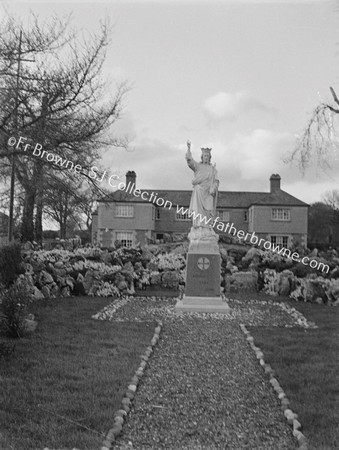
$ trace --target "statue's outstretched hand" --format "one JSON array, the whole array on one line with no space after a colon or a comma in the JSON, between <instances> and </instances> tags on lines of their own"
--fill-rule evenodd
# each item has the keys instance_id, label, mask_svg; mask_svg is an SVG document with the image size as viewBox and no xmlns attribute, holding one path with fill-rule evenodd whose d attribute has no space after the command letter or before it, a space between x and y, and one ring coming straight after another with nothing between
<instances>
[{"instance_id":1,"label":"statue's outstretched hand","mask_svg":"<svg viewBox=\"0 0 339 450\"><path fill-rule=\"evenodd\" d=\"M188 153L190 151L191 145L191 141L189 140L187 140L187 147Z\"/></svg>"}]
</instances>

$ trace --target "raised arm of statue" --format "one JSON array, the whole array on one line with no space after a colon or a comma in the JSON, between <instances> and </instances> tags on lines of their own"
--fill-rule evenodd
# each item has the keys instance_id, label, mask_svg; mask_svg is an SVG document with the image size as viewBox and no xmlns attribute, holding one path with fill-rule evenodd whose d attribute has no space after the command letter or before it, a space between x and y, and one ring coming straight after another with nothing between
<instances>
[{"instance_id":1,"label":"raised arm of statue","mask_svg":"<svg viewBox=\"0 0 339 450\"><path fill-rule=\"evenodd\" d=\"M193 157L190 149L191 147L191 143L188 139L187 144L186 160L188 165L194 172L196 169L197 162L193 159Z\"/></svg>"}]
</instances>

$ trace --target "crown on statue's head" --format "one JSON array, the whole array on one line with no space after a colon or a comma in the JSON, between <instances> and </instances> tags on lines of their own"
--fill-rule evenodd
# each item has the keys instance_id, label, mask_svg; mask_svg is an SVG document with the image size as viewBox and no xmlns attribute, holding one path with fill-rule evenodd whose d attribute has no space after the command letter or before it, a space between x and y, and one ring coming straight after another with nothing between
<instances>
[{"instance_id":1,"label":"crown on statue's head","mask_svg":"<svg viewBox=\"0 0 339 450\"><path fill-rule=\"evenodd\" d=\"M202 151L202 155L206 154L210 156L211 156L211 152L212 148L209 148L205 147L207 148L202 147L201 150Z\"/></svg>"}]
</instances>

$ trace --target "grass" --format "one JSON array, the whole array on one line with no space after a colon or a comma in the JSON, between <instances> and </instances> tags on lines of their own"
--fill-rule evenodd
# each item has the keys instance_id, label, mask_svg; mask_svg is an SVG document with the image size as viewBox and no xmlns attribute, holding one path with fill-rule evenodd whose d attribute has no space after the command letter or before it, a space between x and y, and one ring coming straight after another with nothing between
<instances>
[{"instance_id":1,"label":"grass","mask_svg":"<svg viewBox=\"0 0 339 450\"><path fill-rule=\"evenodd\" d=\"M48 306L38 306L34 312L39 323L38 328L33 335L16 341L16 350L9 358L1 358L0 375L1 386L0 407L0 449L5 450L23 450L42 449L47 446L51 448L72 448L91 449L100 448L105 434L112 426L114 412L120 408L122 398L128 384L139 364L141 355L149 344L154 332L155 323L113 322L92 320L91 316L113 300L111 299L80 297L53 300Z\"/></svg>"},{"instance_id":2,"label":"grass","mask_svg":"<svg viewBox=\"0 0 339 450\"><path fill-rule=\"evenodd\" d=\"M256 344L263 350L266 362L270 364L276 372L276 376L290 401L290 408L299 415L299 419L303 426L302 430L309 442L310 450L330 450L339 449L339 324L339 308L322 305L297 302L291 300L283 299L288 303L296 308L309 320L314 322L318 325L319 329L305 330L300 328L254 327L248 327Z\"/></svg>"}]
</instances>

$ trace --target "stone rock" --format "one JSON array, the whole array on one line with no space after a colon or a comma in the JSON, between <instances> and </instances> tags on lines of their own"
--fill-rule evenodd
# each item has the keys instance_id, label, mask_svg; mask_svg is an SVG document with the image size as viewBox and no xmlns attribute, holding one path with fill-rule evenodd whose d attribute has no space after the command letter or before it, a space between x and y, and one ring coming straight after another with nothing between
<instances>
[{"instance_id":1,"label":"stone rock","mask_svg":"<svg viewBox=\"0 0 339 450\"><path fill-rule=\"evenodd\" d=\"M129 283L130 285L133 281L134 277L134 271L125 270L121 270L120 275L124 276L123 277L123 280Z\"/></svg>"},{"instance_id":2,"label":"stone rock","mask_svg":"<svg viewBox=\"0 0 339 450\"><path fill-rule=\"evenodd\" d=\"M232 274L238 271L238 267L233 264L231 259L229 258L227 263L226 266L226 270L227 272Z\"/></svg>"},{"instance_id":3,"label":"stone rock","mask_svg":"<svg viewBox=\"0 0 339 450\"><path fill-rule=\"evenodd\" d=\"M70 297L71 295L70 290L68 286L66 286L62 288L61 291L61 296L64 297Z\"/></svg>"},{"instance_id":4,"label":"stone rock","mask_svg":"<svg viewBox=\"0 0 339 450\"><path fill-rule=\"evenodd\" d=\"M45 299L49 299L51 296L49 287L47 285L43 285L45 286L42 286L41 291L44 296Z\"/></svg>"},{"instance_id":5,"label":"stone rock","mask_svg":"<svg viewBox=\"0 0 339 450\"><path fill-rule=\"evenodd\" d=\"M338 302L339 298L339 280L335 279L337 280L330 280L326 291L326 295L329 302Z\"/></svg>"},{"instance_id":6,"label":"stone rock","mask_svg":"<svg viewBox=\"0 0 339 450\"><path fill-rule=\"evenodd\" d=\"M275 270L271 269L265 269L264 274L263 272L264 280L264 292L265 292L269 295L275 296L279 294L278 293L279 278Z\"/></svg>"},{"instance_id":7,"label":"stone rock","mask_svg":"<svg viewBox=\"0 0 339 450\"><path fill-rule=\"evenodd\" d=\"M159 273L155 273L151 274L150 280L150 284L153 285L161 285L161 274Z\"/></svg>"},{"instance_id":8,"label":"stone rock","mask_svg":"<svg viewBox=\"0 0 339 450\"><path fill-rule=\"evenodd\" d=\"M220 248L220 254L223 261L227 261L228 256L227 252L228 251L223 248Z\"/></svg>"},{"instance_id":9,"label":"stone rock","mask_svg":"<svg viewBox=\"0 0 339 450\"><path fill-rule=\"evenodd\" d=\"M37 321L34 320L34 316L33 318L29 318L29 317L25 319L24 320L24 325L23 323L24 330L25 332L30 333L35 331L37 327L38 324Z\"/></svg>"},{"instance_id":10,"label":"stone rock","mask_svg":"<svg viewBox=\"0 0 339 450\"><path fill-rule=\"evenodd\" d=\"M330 278L333 279L338 279L339 277L339 266L335 267L331 272L330 270Z\"/></svg>"},{"instance_id":11,"label":"stone rock","mask_svg":"<svg viewBox=\"0 0 339 450\"><path fill-rule=\"evenodd\" d=\"M158 263L154 262L148 262L146 266L146 268L150 271L158 271Z\"/></svg>"},{"instance_id":12,"label":"stone rock","mask_svg":"<svg viewBox=\"0 0 339 450\"><path fill-rule=\"evenodd\" d=\"M294 277L293 273L289 270L285 270L279 274L278 289L278 294L283 296L287 296L290 294L291 290L292 281Z\"/></svg>"},{"instance_id":13,"label":"stone rock","mask_svg":"<svg viewBox=\"0 0 339 450\"><path fill-rule=\"evenodd\" d=\"M82 284L84 280L84 276L80 273L79 273L76 280L78 282L82 282Z\"/></svg>"},{"instance_id":14,"label":"stone rock","mask_svg":"<svg viewBox=\"0 0 339 450\"><path fill-rule=\"evenodd\" d=\"M54 297L58 297L60 293L58 285L55 283L53 283L50 287L50 289L51 297L56 298Z\"/></svg>"},{"instance_id":15,"label":"stone rock","mask_svg":"<svg viewBox=\"0 0 339 450\"><path fill-rule=\"evenodd\" d=\"M68 276L67 276L65 280L65 284L70 287L71 292L74 288L74 285L75 281L72 277Z\"/></svg>"},{"instance_id":16,"label":"stone rock","mask_svg":"<svg viewBox=\"0 0 339 450\"><path fill-rule=\"evenodd\" d=\"M261 261L261 254L260 250L254 247L253 247L248 250L246 254L242 259L242 265L249 267L252 270L256 270L259 265Z\"/></svg>"},{"instance_id":17,"label":"stone rock","mask_svg":"<svg viewBox=\"0 0 339 450\"><path fill-rule=\"evenodd\" d=\"M29 241L27 241L24 245L24 250L27 251L34 250L34 245Z\"/></svg>"},{"instance_id":18,"label":"stone rock","mask_svg":"<svg viewBox=\"0 0 339 450\"><path fill-rule=\"evenodd\" d=\"M40 274L43 269L44 271L44 265L42 261L38 260L31 260L31 264L33 268L33 272L36 274Z\"/></svg>"},{"instance_id":19,"label":"stone rock","mask_svg":"<svg viewBox=\"0 0 339 450\"><path fill-rule=\"evenodd\" d=\"M182 242L184 243L180 244L173 249L172 248L171 253L175 254L179 254L184 255L187 253L188 249L188 242Z\"/></svg>"},{"instance_id":20,"label":"stone rock","mask_svg":"<svg viewBox=\"0 0 339 450\"><path fill-rule=\"evenodd\" d=\"M91 269L89 269L86 273L83 282L83 284L86 294L89 294L90 291L93 286L98 285L99 285L99 281L100 277L97 271L95 271Z\"/></svg>"},{"instance_id":21,"label":"stone rock","mask_svg":"<svg viewBox=\"0 0 339 450\"><path fill-rule=\"evenodd\" d=\"M315 303L316 301L319 302L319 297L326 303L329 299L329 293L331 289L332 282L321 277L312 278L308 277L309 278L295 278L295 286L293 291L291 292L290 297L296 300L311 302ZM337 287L339 288L339 282ZM332 281L335 282L335 280ZM339 295L339 289L338 293Z\"/></svg>"},{"instance_id":22,"label":"stone rock","mask_svg":"<svg viewBox=\"0 0 339 450\"><path fill-rule=\"evenodd\" d=\"M54 272L57 276L61 277L65 277L66 275L66 270L63 268L54 268Z\"/></svg>"},{"instance_id":23,"label":"stone rock","mask_svg":"<svg viewBox=\"0 0 339 450\"><path fill-rule=\"evenodd\" d=\"M57 278L57 282L60 287L62 287L66 286L66 282L64 277L62 277L58 276Z\"/></svg>"},{"instance_id":24,"label":"stone rock","mask_svg":"<svg viewBox=\"0 0 339 450\"><path fill-rule=\"evenodd\" d=\"M45 299L45 297L43 293L35 286L34 285L33 295L33 299L36 300L41 300Z\"/></svg>"},{"instance_id":25,"label":"stone rock","mask_svg":"<svg viewBox=\"0 0 339 450\"><path fill-rule=\"evenodd\" d=\"M64 267L64 263L61 261L57 261L54 265L54 267L60 269L58 268L62 268Z\"/></svg>"},{"instance_id":26,"label":"stone rock","mask_svg":"<svg viewBox=\"0 0 339 450\"><path fill-rule=\"evenodd\" d=\"M41 285L50 284L54 282L53 277L49 273L44 270L42 270L40 276L40 283Z\"/></svg>"},{"instance_id":27,"label":"stone rock","mask_svg":"<svg viewBox=\"0 0 339 450\"><path fill-rule=\"evenodd\" d=\"M244 272L236 272L231 275L226 274L225 279L225 291L236 291L244 289L250 289L255 290L257 285L258 273L254 271L248 271Z\"/></svg>"},{"instance_id":28,"label":"stone rock","mask_svg":"<svg viewBox=\"0 0 339 450\"><path fill-rule=\"evenodd\" d=\"M124 281L120 281L118 284L118 286L117 286L120 291L123 291L127 289L128 287L127 282L123 280Z\"/></svg>"},{"instance_id":29,"label":"stone rock","mask_svg":"<svg viewBox=\"0 0 339 450\"><path fill-rule=\"evenodd\" d=\"M142 257L142 260L146 262L147 261L151 261L151 260L153 257L153 255L150 250L146 247L145 247L142 252L141 259Z\"/></svg>"},{"instance_id":30,"label":"stone rock","mask_svg":"<svg viewBox=\"0 0 339 450\"><path fill-rule=\"evenodd\" d=\"M163 287L174 288L172 289L177 289L179 285L179 274L175 271L168 271L170 270L163 272L161 278L161 283Z\"/></svg>"},{"instance_id":31,"label":"stone rock","mask_svg":"<svg viewBox=\"0 0 339 450\"><path fill-rule=\"evenodd\" d=\"M133 262L129 261L128 262L124 264L122 270L127 271L132 273L134 272L134 268L132 263Z\"/></svg>"},{"instance_id":32,"label":"stone rock","mask_svg":"<svg viewBox=\"0 0 339 450\"><path fill-rule=\"evenodd\" d=\"M300 430L302 426L300 422L296 419L294 419L293 422L293 429L296 430Z\"/></svg>"},{"instance_id":33,"label":"stone rock","mask_svg":"<svg viewBox=\"0 0 339 450\"><path fill-rule=\"evenodd\" d=\"M27 274L33 275L34 272L32 264L28 263L24 263L25 271L26 275Z\"/></svg>"},{"instance_id":34,"label":"stone rock","mask_svg":"<svg viewBox=\"0 0 339 450\"><path fill-rule=\"evenodd\" d=\"M177 233L173 233L172 238L173 238L173 242L181 242L185 241L186 237L186 235L185 234Z\"/></svg>"},{"instance_id":35,"label":"stone rock","mask_svg":"<svg viewBox=\"0 0 339 450\"><path fill-rule=\"evenodd\" d=\"M26 286L30 289L31 293L33 293L34 283L33 277L31 273L27 273L23 274L20 274L17 281L20 282L24 282Z\"/></svg>"}]
</instances>

